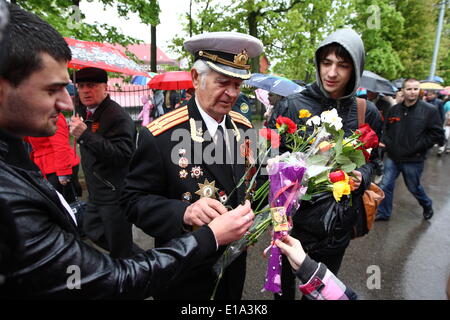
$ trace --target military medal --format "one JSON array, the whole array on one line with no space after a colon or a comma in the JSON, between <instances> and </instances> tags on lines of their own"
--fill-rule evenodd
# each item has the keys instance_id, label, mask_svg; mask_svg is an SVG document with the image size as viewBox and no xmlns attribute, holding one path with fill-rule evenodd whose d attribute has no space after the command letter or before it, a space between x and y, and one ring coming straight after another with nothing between
<instances>
[{"instance_id":1,"label":"military medal","mask_svg":"<svg viewBox=\"0 0 450 320\"><path fill-rule=\"evenodd\" d=\"M200 166L194 166L191 170L191 176L192 178L196 178L197 179L201 177L199 176L203 176L203 172Z\"/></svg>"},{"instance_id":2,"label":"military medal","mask_svg":"<svg viewBox=\"0 0 450 320\"><path fill-rule=\"evenodd\" d=\"M225 204L227 202L228 198L225 192L226 191L220 191L219 194L219 201L223 204Z\"/></svg>"},{"instance_id":3,"label":"military medal","mask_svg":"<svg viewBox=\"0 0 450 320\"><path fill-rule=\"evenodd\" d=\"M189 202L191 201L192 197L191 193L190 192L186 192L182 194L182 200Z\"/></svg>"},{"instance_id":4,"label":"military medal","mask_svg":"<svg viewBox=\"0 0 450 320\"><path fill-rule=\"evenodd\" d=\"M182 169L179 173L179 175L181 179L185 179L188 175L188 171L183 169L183 171Z\"/></svg>"},{"instance_id":5,"label":"military medal","mask_svg":"<svg viewBox=\"0 0 450 320\"><path fill-rule=\"evenodd\" d=\"M180 158L178 163L181 168L186 168L188 166L189 162L187 158L186 157L182 157Z\"/></svg>"},{"instance_id":6,"label":"military medal","mask_svg":"<svg viewBox=\"0 0 450 320\"><path fill-rule=\"evenodd\" d=\"M202 198L204 197L209 198L216 199L216 193L218 190L215 186L215 181L209 182L208 179L205 179L205 181L202 185L202 183L198 183L198 185L200 189L194 193L198 195Z\"/></svg>"}]
</instances>

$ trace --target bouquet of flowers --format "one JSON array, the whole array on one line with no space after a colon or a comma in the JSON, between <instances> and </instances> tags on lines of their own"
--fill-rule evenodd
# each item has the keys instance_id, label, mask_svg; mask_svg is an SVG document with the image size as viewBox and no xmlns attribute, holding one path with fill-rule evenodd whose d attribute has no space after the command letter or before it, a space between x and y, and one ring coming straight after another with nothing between
<instances>
[{"instance_id":1,"label":"bouquet of flowers","mask_svg":"<svg viewBox=\"0 0 450 320\"><path fill-rule=\"evenodd\" d=\"M378 137L366 123L348 137L344 138L342 120L338 115L336 109L323 112L320 116L311 117L311 113L307 110L300 110L298 118L306 120L305 124L296 125L291 119L279 116L276 122L277 131L265 128L260 130L259 134L264 141L260 154L264 155L259 168L249 168L256 174L260 172L261 167L271 150L279 148L281 139L284 139L284 144L290 151L267 160L268 181L255 191L252 196L253 200L259 202L255 212L255 218L253 224L245 236L229 245L221 259L216 264L214 268L218 275L218 283L226 267L244 250L255 243L262 234L272 226L272 243L265 251L270 251L269 261L264 289L277 293L281 291L280 275L281 269L281 252L274 244L275 239L281 239L287 235L292 226L292 216L298 209L302 200L309 200L315 195L326 192L332 193L336 202L340 202L343 198L350 199L353 186L352 171L365 164L369 157L371 148L378 146ZM260 210L260 206L267 198L270 205ZM254 178L250 184L248 190L253 190L255 182Z\"/></svg>"}]
</instances>

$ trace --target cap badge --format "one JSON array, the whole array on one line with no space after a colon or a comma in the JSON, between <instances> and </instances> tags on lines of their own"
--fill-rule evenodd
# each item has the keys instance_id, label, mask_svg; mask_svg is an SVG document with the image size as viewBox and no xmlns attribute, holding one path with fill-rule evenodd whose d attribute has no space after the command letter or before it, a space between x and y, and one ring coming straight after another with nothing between
<instances>
[{"instance_id":1,"label":"cap badge","mask_svg":"<svg viewBox=\"0 0 450 320\"><path fill-rule=\"evenodd\" d=\"M242 66L246 65L249 58L246 50L244 49L242 52L234 56L234 63Z\"/></svg>"}]
</instances>

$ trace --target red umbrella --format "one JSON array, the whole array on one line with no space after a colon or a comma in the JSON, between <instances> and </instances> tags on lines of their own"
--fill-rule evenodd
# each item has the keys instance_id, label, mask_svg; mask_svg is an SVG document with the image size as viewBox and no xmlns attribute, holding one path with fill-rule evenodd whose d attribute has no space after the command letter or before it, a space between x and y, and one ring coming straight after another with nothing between
<instances>
[{"instance_id":1,"label":"red umbrella","mask_svg":"<svg viewBox=\"0 0 450 320\"><path fill-rule=\"evenodd\" d=\"M124 53L108 44L78 40L71 38L65 38L65 39L71 50L72 54L72 59L67 66L70 68L80 69L86 67L95 67L103 69L107 71L133 75L141 75L149 77L149 74L143 71L137 63L127 57Z\"/></svg>"},{"instance_id":2,"label":"red umbrella","mask_svg":"<svg viewBox=\"0 0 450 320\"><path fill-rule=\"evenodd\" d=\"M168 72L156 75L152 78L148 84L149 87L153 89L166 90L174 90L194 88L190 72L184 71L174 71L172 72Z\"/></svg>"}]
</instances>

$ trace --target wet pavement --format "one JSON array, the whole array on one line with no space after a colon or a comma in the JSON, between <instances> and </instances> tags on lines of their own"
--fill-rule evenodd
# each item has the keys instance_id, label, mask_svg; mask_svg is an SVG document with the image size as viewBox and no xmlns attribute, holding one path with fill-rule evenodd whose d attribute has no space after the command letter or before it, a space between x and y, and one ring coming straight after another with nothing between
<instances>
[{"instance_id":1,"label":"wet pavement","mask_svg":"<svg viewBox=\"0 0 450 320\"><path fill-rule=\"evenodd\" d=\"M390 221L376 221L373 229L367 236L352 241L346 252L338 278L360 295L360 299L385 300L435 299L440 300L446 299L447 280L450 274L450 153L438 158L434 147L427 159L422 180L425 191L432 200L435 214L431 220L425 221L422 216L422 209L406 188L402 178L398 178L395 192L393 213ZM257 300L274 299L271 293L260 291L264 283L266 260L261 254L269 242L269 238L266 234L256 245L249 250L247 262L247 276L242 299ZM134 232L135 242L145 249L152 248L153 240L135 227Z\"/></svg>"}]
</instances>

